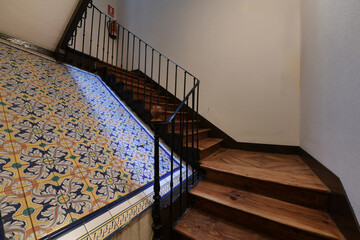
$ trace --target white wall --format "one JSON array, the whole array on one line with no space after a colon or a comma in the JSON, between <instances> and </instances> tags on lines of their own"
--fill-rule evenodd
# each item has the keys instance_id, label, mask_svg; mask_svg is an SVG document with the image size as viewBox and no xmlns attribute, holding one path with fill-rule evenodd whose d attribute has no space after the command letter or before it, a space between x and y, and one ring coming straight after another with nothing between
<instances>
[{"instance_id":1,"label":"white wall","mask_svg":"<svg viewBox=\"0 0 360 240\"><path fill-rule=\"evenodd\" d=\"M228 0L224 1L212 0L149 0L119 0L118 21L148 43L172 59L200 79L201 83L200 92L200 113L209 120L236 140L242 142L262 143L292 145L298 145L299 137L299 92L300 70L300 0Z\"/></svg>"},{"instance_id":2,"label":"white wall","mask_svg":"<svg viewBox=\"0 0 360 240\"><path fill-rule=\"evenodd\" d=\"M0 32L25 41L32 43L49 50L55 50L56 47L72 15L79 0L63 0L59 1L51 0L0 0Z\"/></svg>"},{"instance_id":3,"label":"white wall","mask_svg":"<svg viewBox=\"0 0 360 240\"><path fill-rule=\"evenodd\" d=\"M332 171L341 179L358 219L360 219L360 87L360 1L356 0L339 1L335 0L301 0L301 46L302 50L301 71L301 147L311 154Z\"/></svg>"}]
</instances>

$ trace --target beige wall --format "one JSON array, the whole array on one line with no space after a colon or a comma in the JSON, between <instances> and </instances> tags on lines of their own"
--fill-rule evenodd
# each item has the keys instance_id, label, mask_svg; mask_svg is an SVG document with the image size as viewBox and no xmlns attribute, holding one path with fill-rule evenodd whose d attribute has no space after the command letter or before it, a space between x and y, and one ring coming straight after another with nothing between
<instances>
[{"instance_id":1,"label":"beige wall","mask_svg":"<svg viewBox=\"0 0 360 240\"><path fill-rule=\"evenodd\" d=\"M298 145L299 107L299 65L300 59L299 48L299 1L275 0L229 0L220 2L215 0L179 1L172 0L134 1L125 0L117 1L112 0L104 1L95 0L95 4L106 13L107 1L114 6L116 15L119 22L153 46L187 69L201 80L201 96L200 113L238 141L292 145ZM22 0L0 0L0 32L31 42L47 49L54 50L77 4L77 0L50 1L40 0L27 1Z\"/></svg>"},{"instance_id":2,"label":"beige wall","mask_svg":"<svg viewBox=\"0 0 360 240\"><path fill-rule=\"evenodd\" d=\"M51 0L0 0L0 32L40 46L49 50L55 50L56 47L73 13L78 2L78 0L63 0L59 1Z\"/></svg>"},{"instance_id":3,"label":"beige wall","mask_svg":"<svg viewBox=\"0 0 360 240\"><path fill-rule=\"evenodd\" d=\"M217 126L239 142L247 142L292 145L298 145L299 139L299 90L300 68L300 0L228 0L224 1L212 0L149 0L120 0L117 18L119 22L201 80L200 113Z\"/></svg>"},{"instance_id":4,"label":"beige wall","mask_svg":"<svg viewBox=\"0 0 360 240\"><path fill-rule=\"evenodd\" d=\"M301 147L311 154L340 178L349 197L358 219L360 218L360 83L360 1L356 0L339 1L335 0L301 0L301 40L302 55L301 80Z\"/></svg>"}]
</instances>

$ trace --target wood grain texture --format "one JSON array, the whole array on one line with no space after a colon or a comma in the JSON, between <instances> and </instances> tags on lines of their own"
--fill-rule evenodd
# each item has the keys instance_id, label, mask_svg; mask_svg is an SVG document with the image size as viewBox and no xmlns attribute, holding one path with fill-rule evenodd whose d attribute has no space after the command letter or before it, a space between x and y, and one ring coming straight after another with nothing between
<instances>
[{"instance_id":1,"label":"wood grain texture","mask_svg":"<svg viewBox=\"0 0 360 240\"><path fill-rule=\"evenodd\" d=\"M294 155L289 155L273 154L253 152L231 149L221 149L201 161L201 167L208 169L213 169L220 170L224 172L237 175L260 180L279 183L286 185L304 188L327 193L331 193L326 186L298 156Z\"/></svg>"},{"instance_id":2,"label":"wood grain texture","mask_svg":"<svg viewBox=\"0 0 360 240\"><path fill-rule=\"evenodd\" d=\"M223 140L224 139L218 138L207 138L203 139L200 139L199 142L199 146L198 148L200 152L200 159L202 159L208 156L220 148L220 145ZM196 147L197 143L195 146Z\"/></svg>"},{"instance_id":3,"label":"wood grain texture","mask_svg":"<svg viewBox=\"0 0 360 240\"><path fill-rule=\"evenodd\" d=\"M331 218L326 212L300 206L264 196L213 183L205 181L201 181L195 188L191 190L191 194L218 204L226 206L238 212L244 212L281 225L296 229L303 232L322 237L325 239L345 239L337 228ZM230 211L228 214L232 214Z\"/></svg>"},{"instance_id":4,"label":"wood grain texture","mask_svg":"<svg viewBox=\"0 0 360 240\"><path fill-rule=\"evenodd\" d=\"M231 240L272 240L273 238L255 232L246 228L234 225L221 219L215 217L195 209L191 209L181 221L175 228L175 232L176 231L189 239L204 240L224 240L222 239Z\"/></svg>"},{"instance_id":5,"label":"wood grain texture","mask_svg":"<svg viewBox=\"0 0 360 240\"><path fill-rule=\"evenodd\" d=\"M220 170L206 169L206 180L209 181L239 189L251 192L274 198L292 203L297 204L308 207L320 209L326 209L328 205L329 194L298 187L290 186L281 184L274 182L264 181L260 179L256 179L227 173Z\"/></svg>"}]
</instances>

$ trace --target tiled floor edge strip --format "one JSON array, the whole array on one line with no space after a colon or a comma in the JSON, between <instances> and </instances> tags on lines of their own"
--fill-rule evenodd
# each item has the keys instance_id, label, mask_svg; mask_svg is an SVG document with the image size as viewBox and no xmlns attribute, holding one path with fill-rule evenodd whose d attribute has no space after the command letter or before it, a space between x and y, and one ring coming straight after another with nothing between
<instances>
[{"instance_id":1,"label":"tiled floor edge strip","mask_svg":"<svg viewBox=\"0 0 360 240\"><path fill-rule=\"evenodd\" d=\"M153 202L151 198L153 195L153 190L152 192L146 195L141 199L134 204L130 206L106 221L106 223L102 224L88 233L90 236L97 235L96 232L106 233L104 232L106 231L100 231L105 228L107 227L105 226L111 223L111 221L116 221L116 218L119 218L127 212L132 211L133 208L141 204L145 204L145 208L143 209L133 217L120 226L112 232L107 236L100 236L104 239L108 239L112 236L118 232L138 217L144 212L146 211L152 206ZM161 192L162 198L165 198L170 192L170 182L166 182L161 188ZM82 236L77 240L83 240L87 238L86 234ZM172 189L174 189L180 185L180 183L179 183ZM179 180L179 174L176 178ZM188 179L186 179L182 181L183 183ZM189 179L192 175L189 175L188 178ZM166 191L165 193L163 192Z\"/></svg>"}]
</instances>

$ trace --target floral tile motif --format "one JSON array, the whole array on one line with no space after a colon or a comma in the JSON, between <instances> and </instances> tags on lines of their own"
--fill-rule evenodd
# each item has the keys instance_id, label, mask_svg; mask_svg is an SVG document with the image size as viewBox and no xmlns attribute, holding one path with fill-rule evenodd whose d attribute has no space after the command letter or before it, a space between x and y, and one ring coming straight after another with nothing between
<instances>
[{"instance_id":1,"label":"floral tile motif","mask_svg":"<svg viewBox=\"0 0 360 240\"><path fill-rule=\"evenodd\" d=\"M41 142L39 141L49 144L55 143L56 139L60 137L59 133L56 130L56 126L49 122L41 120L36 122L27 120L21 120L13 123L11 125L12 128L17 130L13 137L18 141L29 144L35 144Z\"/></svg>"},{"instance_id":2,"label":"floral tile motif","mask_svg":"<svg viewBox=\"0 0 360 240\"><path fill-rule=\"evenodd\" d=\"M84 239L100 239L123 227L135 217L151 205L152 201L138 188L143 187L148 188L153 180L153 152L154 146L152 134L141 124L101 81L97 76L47 59L5 44L0 41L0 196L1 216L5 233L5 239L38 239L53 234L58 230L69 226L73 221L83 221L84 217L90 214L95 217L94 226L88 229L90 223L87 219L81 227L87 231L80 237ZM111 215L107 208L109 204L131 202L126 200L130 193L133 199L138 199L133 206L126 206L119 216ZM160 175L167 174L170 170L170 154L162 147L160 153ZM170 188L164 183L161 189L163 194ZM95 226L99 218L103 219L99 226ZM175 160L174 169L178 169L179 163ZM99 217L96 212L103 212Z\"/></svg>"},{"instance_id":3,"label":"floral tile motif","mask_svg":"<svg viewBox=\"0 0 360 240\"><path fill-rule=\"evenodd\" d=\"M128 180L127 175L122 172L121 170L114 167L106 167L105 169L99 170L94 169L88 176L87 181L89 186L94 189L94 193L97 199L101 200L100 201L109 203L129 193L133 184L133 183Z\"/></svg>"},{"instance_id":4,"label":"floral tile motif","mask_svg":"<svg viewBox=\"0 0 360 240\"><path fill-rule=\"evenodd\" d=\"M66 149L59 147L56 145L50 145L42 148L40 147L34 147L23 153L24 154L19 155L18 164L25 165L25 168L19 173L23 176L27 178L27 180L37 180L37 181L50 178L56 173L61 174L70 174L70 172L74 171L75 166L74 162L70 158L69 153Z\"/></svg>"}]
</instances>

